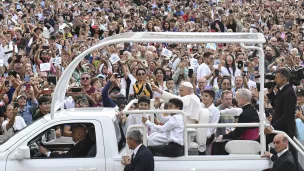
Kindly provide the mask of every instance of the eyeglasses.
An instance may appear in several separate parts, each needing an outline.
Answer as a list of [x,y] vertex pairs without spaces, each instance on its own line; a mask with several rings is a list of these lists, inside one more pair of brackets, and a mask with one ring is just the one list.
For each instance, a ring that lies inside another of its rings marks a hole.
[[224,85],[230,85],[230,83],[221,83]]
[[141,76],[142,76],[146,74],[147,73],[139,73],[136,75]]
[[87,77],[82,77],[82,80],[89,80],[91,78]]

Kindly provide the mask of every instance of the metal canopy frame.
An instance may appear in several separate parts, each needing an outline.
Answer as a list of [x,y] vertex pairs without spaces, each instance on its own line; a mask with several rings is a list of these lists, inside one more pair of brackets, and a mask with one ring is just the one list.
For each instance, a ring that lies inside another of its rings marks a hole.
[[[108,38],[104,39],[97,44],[89,48],[83,52],[72,61],[67,67],[62,74],[58,82],[53,95],[51,106],[51,118],[53,119],[55,112],[59,109],[63,110],[66,91],[68,87],[68,84],[73,72],[84,57],[92,52],[108,45],[129,42],[141,42],[168,43],[239,43],[242,48],[246,49],[257,50],[259,55],[259,72],[261,76],[259,81],[262,83],[264,82],[264,55],[262,43],[266,42],[264,35],[261,33],[212,33],[190,32],[129,32],[126,33],[115,35]],[[265,84],[260,84],[260,90],[259,94],[260,102],[259,104],[260,132],[263,132],[265,127],[264,104],[264,85]],[[265,135],[261,133],[261,151],[263,155],[266,145]],[[258,46],[245,46],[244,42],[245,43],[249,43],[258,44]]]

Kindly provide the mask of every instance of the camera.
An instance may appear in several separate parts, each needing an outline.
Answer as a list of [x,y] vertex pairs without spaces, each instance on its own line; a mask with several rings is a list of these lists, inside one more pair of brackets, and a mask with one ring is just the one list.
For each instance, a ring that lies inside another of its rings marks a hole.
[[[304,79],[304,68],[301,66],[297,66],[292,68],[285,66],[290,72],[291,76],[289,82],[291,84],[295,86],[299,86],[301,82],[302,79]],[[265,82],[264,85],[265,88],[269,89],[275,86],[277,84],[274,81],[275,77],[275,73],[268,73],[265,75],[265,79],[270,80],[269,82]],[[257,83],[257,88],[259,92],[260,90],[260,83]],[[257,78],[261,77],[259,76],[255,77]]]
[[296,86],[300,85],[301,81],[304,77],[304,70],[302,66],[297,66],[292,68],[286,67],[287,68],[290,70],[291,76],[289,82],[291,84]]
[[[275,86],[276,86],[276,83],[274,81],[275,77],[275,73],[269,73],[265,74],[265,80],[269,80],[269,82],[264,82],[264,88],[270,89]],[[259,92],[260,90],[260,83],[256,83],[257,89]],[[256,76],[255,78],[260,78],[260,76]]]

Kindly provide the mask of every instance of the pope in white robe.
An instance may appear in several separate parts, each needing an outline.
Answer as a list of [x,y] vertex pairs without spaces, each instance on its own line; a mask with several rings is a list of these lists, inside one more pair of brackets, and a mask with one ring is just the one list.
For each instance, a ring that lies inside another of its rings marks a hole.
[[157,85],[152,85],[152,90],[157,92],[161,94],[160,99],[164,100],[166,102],[173,98],[178,98],[182,100],[184,105],[183,110],[186,114],[187,118],[187,124],[195,124],[198,122],[199,118],[199,111],[201,106],[200,99],[194,93],[194,89],[193,85],[189,82],[182,82],[179,88],[179,92],[180,96],[177,96],[168,92],[164,91],[163,91],[156,86]]

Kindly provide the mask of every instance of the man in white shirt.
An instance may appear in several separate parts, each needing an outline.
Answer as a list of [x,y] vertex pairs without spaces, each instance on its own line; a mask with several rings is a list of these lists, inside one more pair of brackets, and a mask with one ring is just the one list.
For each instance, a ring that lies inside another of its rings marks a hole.
[[7,139],[11,137],[17,132],[25,127],[27,127],[26,126],[25,122],[23,118],[19,116],[17,116],[18,110],[13,108],[13,106],[12,105],[8,105],[6,108],[5,113],[7,117],[7,118],[2,124],[2,130],[3,128],[5,138]]
[[[144,115],[140,114],[130,114],[127,118],[124,128],[124,130],[125,134],[127,130],[130,125],[141,124],[142,124],[142,116]],[[138,104],[139,110],[149,110],[150,108],[150,99],[146,96],[140,96],[138,100]]]
[[209,85],[211,79],[213,75],[214,69],[213,64],[214,66],[214,57],[213,53],[209,52],[205,52],[203,56],[204,58],[204,63],[200,64],[197,70],[197,79],[201,78],[203,77],[207,79]]
[[[215,92],[212,90],[204,90],[203,93],[202,101],[206,108],[210,111],[209,119],[209,123],[219,123],[220,115],[220,111],[215,107],[213,103],[215,96]],[[214,134],[216,133],[216,128],[208,128],[207,134],[208,140],[207,139],[207,144],[209,144],[214,140],[215,136]]]
[[4,36],[6,37],[1,37],[1,34],[0,37],[0,45],[1,43],[0,52],[1,50],[0,55],[0,59],[4,60],[3,61],[3,64],[6,66],[8,66],[8,62],[7,62],[10,57],[11,57],[13,53],[13,48],[14,50],[13,46],[12,37],[10,33],[11,32],[6,32]]
[[[144,117],[143,116],[142,121],[146,126],[159,133],[166,133],[166,136],[169,142],[168,144],[159,145],[155,146],[148,146],[154,156],[158,156],[175,157],[182,156],[184,153],[184,138],[183,134],[184,126],[183,116],[179,114],[170,114],[170,115],[166,117],[161,117],[163,116],[159,115],[164,123],[164,125],[157,125],[153,123],[152,123]],[[169,100],[168,105],[168,109],[171,110],[182,110],[183,108],[183,103],[180,99],[176,98],[174,98]]]
[[152,84],[152,90],[157,92],[161,94],[160,100],[161,99],[162,99],[166,102],[173,98],[179,98],[183,103],[183,111],[186,113],[187,117],[187,124],[195,124],[198,122],[199,118],[199,112],[197,109],[197,107],[201,106],[200,101],[200,100],[194,93],[194,89],[193,85],[189,82],[182,82],[179,88],[179,95],[181,96],[177,96],[173,94],[169,93],[165,91],[160,90],[155,84]]
[[[232,100],[233,96],[231,91],[230,90],[226,90],[222,92],[221,96],[221,100],[222,104],[217,107],[219,111],[220,110],[224,110],[227,109],[232,108]],[[225,116],[221,115],[220,118],[219,123],[234,123],[234,116]],[[221,128],[217,128],[216,135],[222,135],[226,134],[226,133],[231,131],[234,128],[223,127]]]

